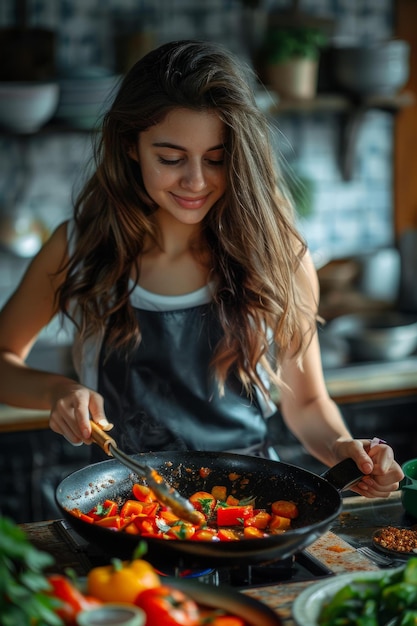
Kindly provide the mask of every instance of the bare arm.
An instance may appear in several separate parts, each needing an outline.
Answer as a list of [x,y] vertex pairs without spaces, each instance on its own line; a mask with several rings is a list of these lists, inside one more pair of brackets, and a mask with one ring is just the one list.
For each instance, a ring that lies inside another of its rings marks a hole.
[[20,284],[3,309],[0,314],[0,401],[10,405],[26,408],[51,410],[51,428],[65,436],[74,443],[83,440],[87,441],[90,437],[89,416],[90,411],[98,421],[104,417],[101,396],[83,387],[76,381],[61,375],[37,370],[27,366],[25,361],[40,331],[47,325],[57,312],[55,298],[56,290],[65,277],[63,273],[57,273],[67,258],[67,247],[66,224],[61,224],[31,263]]
[[[394,460],[393,451],[389,446],[379,445],[370,450],[368,442],[353,439],[336,404],[329,396],[325,383],[321,361],[318,337],[316,332],[303,360],[302,370],[294,358],[287,357],[284,362],[282,372],[283,381],[286,386],[281,395],[281,408],[284,420],[288,427],[310,453],[326,465],[330,466],[347,457],[353,458],[363,473],[367,475],[365,479],[361,481],[356,490],[364,495],[378,496],[385,495],[398,488],[398,482],[402,477],[402,471]],[[298,278],[313,310],[317,308],[319,288],[316,271],[308,253],[298,273]]]

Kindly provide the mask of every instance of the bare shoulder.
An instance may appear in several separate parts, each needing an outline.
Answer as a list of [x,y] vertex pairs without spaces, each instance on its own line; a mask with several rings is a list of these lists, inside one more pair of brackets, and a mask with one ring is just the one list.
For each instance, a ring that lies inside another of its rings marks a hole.
[[313,310],[317,313],[318,309],[320,294],[320,289],[317,272],[311,255],[308,249],[307,249],[300,259],[300,263],[296,272],[295,279],[298,291],[301,301],[305,305]]
[[62,222],[55,230],[32,261],[25,275],[25,282],[32,282],[35,280],[46,280],[50,283],[56,285],[63,281],[65,277],[65,268],[68,258],[67,222]]
[[56,258],[59,262],[68,257],[68,235],[67,237],[68,222],[66,221],[60,224],[53,232],[43,247],[41,253],[52,258]]
[[65,266],[68,259],[68,247],[67,230],[68,222],[63,222],[56,228],[32,262],[27,273],[31,274],[37,271],[43,271],[51,276],[60,273]]

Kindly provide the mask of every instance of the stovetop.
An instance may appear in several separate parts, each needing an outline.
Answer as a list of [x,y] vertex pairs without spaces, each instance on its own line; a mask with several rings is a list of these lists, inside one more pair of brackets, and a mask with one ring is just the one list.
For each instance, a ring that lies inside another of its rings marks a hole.
[[[288,558],[266,564],[237,566],[228,568],[209,568],[196,570],[166,567],[163,571],[156,569],[161,576],[170,576],[197,579],[202,582],[218,585],[226,584],[238,589],[248,589],[252,587],[259,587],[286,582],[302,582],[333,575],[333,573],[328,567],[306,551],[302,551]],[[87,569],[108,563],[110,557],[101,550],[88,542],[75,531],[66,520],[59,520],[54,523],[57,530],[61,536],[87,567]]]

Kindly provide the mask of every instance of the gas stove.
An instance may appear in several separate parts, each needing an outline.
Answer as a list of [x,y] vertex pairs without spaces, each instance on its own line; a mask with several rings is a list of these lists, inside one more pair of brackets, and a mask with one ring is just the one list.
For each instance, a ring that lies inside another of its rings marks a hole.
[[[312,580],[332,575],[332,571],[305,550],[287,558],[265,564],[248,565],[225,568],[208,568],[195,570],[176,568],[168,568],[157,571],[161,577],[165,576],[197,579],[198,581],[218,586],[225,584],[240,590],[291,582],[300,582]],[[108,563],[110,557],[99,548],[89,543],[76,532],[72,528],[66,520],[59,520],[53,523],[57,531],[65,541],[77,555],[87,569]]]

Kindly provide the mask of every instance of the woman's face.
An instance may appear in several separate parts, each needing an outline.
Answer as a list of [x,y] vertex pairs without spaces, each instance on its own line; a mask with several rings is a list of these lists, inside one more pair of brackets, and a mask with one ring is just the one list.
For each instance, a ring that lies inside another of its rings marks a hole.
[[172,110],[162,122],[142,132],[139,136],[137,158],[141,168],[144,185],[148,194],[160,208],[182,223],[191,225],[200,223],[214,204],[224,195],[226,183],[224,159],[224,125],[215,112],[181,109]]

